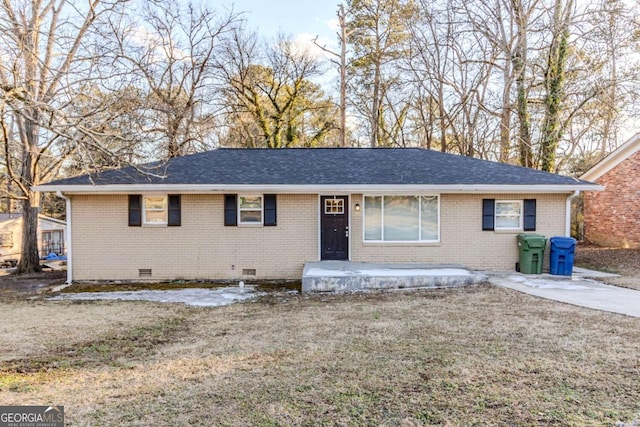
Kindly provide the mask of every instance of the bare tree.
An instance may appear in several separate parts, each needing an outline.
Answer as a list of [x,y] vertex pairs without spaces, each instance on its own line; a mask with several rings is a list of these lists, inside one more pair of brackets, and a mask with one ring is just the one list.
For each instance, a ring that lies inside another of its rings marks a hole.
[[339,26],[339,31],[337,34],[340,49],[339,53],[327,48],[327,47],[318,43],[317,36],[313,41],[316,46],[333,57],[330,61],[339,68],[339,113],[340,119],[339,138],[341,147],[347,147],[347,72],[349,65],[347,58],[347,48],[349,41],[349,37],[353,31],[348,29],[347,17],[347,13],[344,8],[344,4],[339,4],[337,14]]
[[565,90],[565,71],[567,64],[568,51],[569,47],[570,27],[572,23],[575,11],[574,0],[565,1],[556,0],[553,10],[553,16],[551,22],[551,41],[548,51],[548,58],[544,81],[546,93],[544,99],[545,114],[542,129],[542,140],[540,145],[541,155],[541,168],[546,171],[555,171],[556,151],[562,137],[563,131],[561,127],[561,109],[566,97]]
[[389,97],[394,83],[400,81],[396,71],[391,69],[392,63],[404,55],[408,38],[407,24],[411,21],[411,17],[415,11],[413,3],[402,0],[348,0],[349,30],[353,32],[350,41],[354,56],[352,63],[353,73],[357,78],[351,93],[359,95],[354,99],[359,101],[363,112],[369,123],[369,143],[371,147],[386,145],[387,141],[382,140],[385,132],[380,132],[380,125],[383,118],[384,102],[385,98]]
[[488,95],[496,84],[490,80],[496,69],[496,49],[468,22],[464,24],[464,4],[462,8],[453,1],[448,0],[437,4],[425,1],[420,3],[421,13],[411,27],[411,54],[408,58],[406,65],[414,80],[412,84],[414,92],[426,94],[434,113],[424,117],[420,111],[415,115],[421,118],[421,126],[425,128],[432,126],[424,120],[433,120],[437,125],[433,133],[439,137],[441,151],[451,151],[470,156],[492,157],[490,153],[497,127],[494,117],[493,109],[489,106]]
[[628,31],[638,19],[638,12],[623,2],[607,0],[591,4],[585,9],[579,10],[574,22],[571,49],[567,61],[564,90],[564,98],[560,126],[562,137],[558,144],[554,170],[569,173],[586,169],[594,164],[621,143],[625,132],[630,132],[638,125],[634,119],[638,106],[640,83],[640,61],[637,55],[640,39],[637,32]]
[[[321,72],[320,63],[311,54],[282,35],[273,43],[261,44],[255,34],[238,29],[230,34],[226,52],[219,57],[227,108],[227,125],[230,131],[229,144],[236,145],[233,141],[239,141],[240,146],[278,148],[297,146],[327,145],[326,139],[329,133],[335,129],[334,105],[317,84],[309,80]],[[235,136],[240,132],[240,138]]]
[[455,36],[453,12],[446,1],[446,7],[439,9],[425,0],[420,2],[421,10],[420,15],[410,27],[411,39],[407,67],[414,80],[414,86],[417,90],[420,103],[417,114],[419,126],[424,129],[431,129],[425,145],[431,149],[433,139],[438,138],[440,151],[444,152],[448,151],[448,135],[453,123],[451,114],[452,110],[448,108],[448,80],[452,73],[453,61],[453,45]]
[[123,0],[91,0],[70,5],[64,0],[35,0],[30,2],[3,0],[0,4],[0,114],[5,173],[15,192],[12,196],[21,201],[24,224],[22,253],[17,272],[29,272],[40,270],[37,246],[37,218],[41,195],[31,188],[54,175],[63,161],[75,148],[66,142],[76,139],[70,130],[86,135],[88,143],[99,146],[100,135],[86,127],[74,107],[74,99],[81,84],[102,77],[96,67],[107,41],[101,40],[101,46],[92,43],[98,23],[105,17],[120,12]]
[[514,61],[518,58],[515,53],[515,49],[519,34],[513,7],[514,3],[510,0],[480,0],[474,3],[462,2],[461,6],[464,11],[473,31],[486,40],[490,48],[483,51],[483,60],[492,64],[501,74],[501,80],[492,82],[499,94],[499,103],[494,107],[486,105],[487,111],[500,119],[500,139],[498,161],[503,162],[511,161],[512,143],[512,119],[514,107],[514,101],[512,97],[515,76],[514,71]]
[[513,70],[515,75],[516,89],[516,110],[519,124],[518,141],[520,164],[526,167],[533,167],[534,163],[533,154],[533,146],[531,132],[531,119],[529,109],[529,86],[527,74],[529,63],[529,26],[532,14],[537,10],[535,8],[538,1],[534,0],[529,4],[524,3],[527,0],[512,0],[512,8],[515,18],[516,32],[517,36],[513,56]]
[[225,33],[233,30],[239,23],[239,15],[232,12],[219,16],[210,9],[190,3],[185,4],[172,0],[165,2],[145,2],[141,11],[141,23],[137,25],[120,40],[119,57],[140,79],[139,85],[147,89],[148,95],[140,99],[147,114],[148,125],[145,130],[148,137],[155,135],[156,144],[160,144],[165,158],[175,157],[209,148],[206,140],[216,122],[214,115],[216,114],[217,82],[215,78],[216,57],[221,53]]
[[407,134],[406,139],[420,139],[420,145],[432,148],[438,140],[440,148],[508,162],[516,161],[525,166],[557,171],[572,162],[571,157],[594,158],[590,153],[598,149],[601,156],[615,146],[624,119],[635,116],[640,86],[640,62],[637,57],[640,45],[639,33],[631,31],[639,15],[620,0],[581,3],[574,0],[480,0],[473,2],[454,0],[425,1],[417,2],[418,11],[409,27],[411,36],[409,53],[401,62],[405,66],[396,87],[402,87],[409,78],[412,89],[410,123],[413,134]]

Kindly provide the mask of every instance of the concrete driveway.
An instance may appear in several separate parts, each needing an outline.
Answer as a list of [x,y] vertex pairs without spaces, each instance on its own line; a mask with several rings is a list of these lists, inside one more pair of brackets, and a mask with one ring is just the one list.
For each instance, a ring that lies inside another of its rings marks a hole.
[[617,277],[614,275],[576,268],[572,277],[558,276],[546,274],[536,275],[527,275],[514,272],[488,272],[489,279],[492,284],[526,293],[532,295],[578,306],[627,315],[640,318],[640,291],[607,285],[597,281],[598,277]]

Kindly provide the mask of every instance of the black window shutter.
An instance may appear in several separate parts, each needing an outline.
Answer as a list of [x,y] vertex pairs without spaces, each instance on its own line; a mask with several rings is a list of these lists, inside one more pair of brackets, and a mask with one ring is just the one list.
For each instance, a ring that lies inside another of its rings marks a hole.
[[523,231],[536,231],[536,199],[524,199],[524,212]]
[[264,194],[264,226],[276,226],[277,224],[276,196],[275,194]]
[[181,195],[168,195],[168,226],[181,226]]
[[495,199],[483,199],[482,210],[482,230],[487,231],[495,229],[494,221],[495,203]]
[[128,226],[142,226],[142,209],[141,202],[142,195],[129,195],[128,206]]
[[228,194],[224,196],[224,226],[237,226],[237,196],[234,194]]

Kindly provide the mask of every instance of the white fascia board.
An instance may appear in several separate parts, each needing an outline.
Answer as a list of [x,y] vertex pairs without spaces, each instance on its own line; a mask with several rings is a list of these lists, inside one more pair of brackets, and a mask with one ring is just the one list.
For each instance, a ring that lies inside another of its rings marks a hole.
[[43,192],[61,192],[67,195],[82,194],[121,194],[144,193],[213,194],[238,193],[265,193],[308,194],[322,193],[327,194],[350,194],[357,193],[394,194],[403,193],[407,194],[418,193],[513,193],[570,193],[576,191],[600,191],[605,187],[595,184],[557,185],[421,185],[417,184],[401,185],[377,185],[373,184],[355,185],[342,184],[330,185],[218,185],[203,184],[197,185],[180,184],[176,185],[156,184],[141,184],[125,185],[119,184],[94,186],[83,185],[37,186],[33,190]]
[[628,158],[635,154],[640,148],[640,133],[637,133],[615,150],[610,153],[595,165],[584,173],[580,178],[581,179],[589,181],[595,181]]

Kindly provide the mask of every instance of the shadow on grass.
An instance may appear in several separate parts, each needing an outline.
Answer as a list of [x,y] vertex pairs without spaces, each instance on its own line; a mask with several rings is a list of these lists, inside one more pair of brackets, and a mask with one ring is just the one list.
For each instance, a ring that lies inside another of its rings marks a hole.
[[96,367],[103,366],[121,366],[123,359],[128,362],[142,359],[159,346],[172,342],[187,332],[188,326],[185,318],[172,318],[147,326],[137,326],[120,333],[113,333],[99,339],[68,347],[62,346],[49,349],[45,355],[13,360],[4,363],[0,369],[0,376],[15,374],[30,374],[68,369],[76,369],[88,366]]

